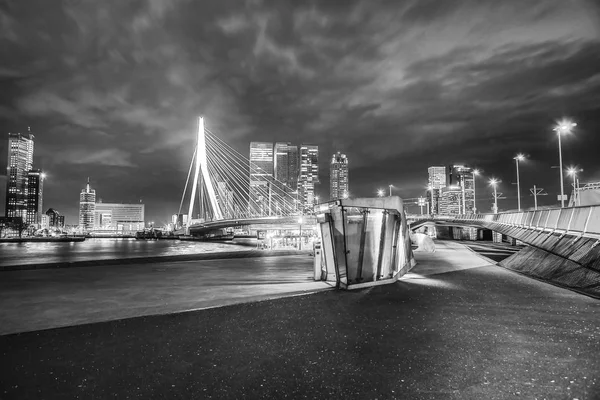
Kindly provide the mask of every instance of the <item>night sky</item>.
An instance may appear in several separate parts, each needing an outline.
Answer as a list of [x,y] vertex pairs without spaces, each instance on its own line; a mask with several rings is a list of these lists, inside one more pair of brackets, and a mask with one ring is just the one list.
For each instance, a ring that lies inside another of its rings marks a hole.
[[[515,164],[512,158],[521,151],[530,158],[520,165],[524,208],[534,205],[528,189],[535,184],[549,192],[539,203],[556,205],[559,188],[558,145],[552,126],[564,116],[578,123],[573,135],[563,138],[564,163],[583,167],[582,181],[600,181],[600,11],[597,0],[425,1],[230,1],[152,0],[148,1],[26,0],[0,2],[0,165],[6,165],[8,131],[26,133],[28,125],[36,136],[34,166],[45,169],[44,210],[51,206],[67,216],[67,224],[77,224],[79,194],[88,176],[103,202],[145,202],[147,221],[166,222],[178,208],[192,152],[198,115],[205,115],[207,127],[245,155],[251,140],[318,144],[320,148],[321,183],[318,194],[328,198],[328,162],[334,150],[347,153],[350,164],[350,189],[352,196],[374,196],[377,188],[393,184],[398,195],[408,198],[424,194],[428,166],[462,162],[485,171],[478,183],[478,209],[489,212],[491,192],[484,182],[493,175],[503,181],[499,189],[508,198],[499,202],[500,210],[516,208]],[[4,215],[6,175],[0,176],[0,213]]]

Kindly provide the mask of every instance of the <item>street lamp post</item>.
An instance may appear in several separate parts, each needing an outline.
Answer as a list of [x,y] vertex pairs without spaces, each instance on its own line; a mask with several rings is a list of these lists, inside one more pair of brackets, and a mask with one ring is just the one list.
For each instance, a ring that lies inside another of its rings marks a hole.
[[577,173],[583,171],[583,169],[578,169],[574,167],[570,167],[567,169],[567,173],[572,176],[573,180],[573,206],[577,206],[582,204],[580,204],[580,199],[578,189],[578,184],[579,180],[577,178]]
[[493,178],[488,181],[493,188],[494,206],[494,208],[493,213],[496,214],[498,213],[498,207],[497,202],[498,198],[497,191],[497,185],[499,181],[497,179]]
[[303,220],[301,216],[298,221],[299,225],[299,250],[302,250],[302,224]]
[[521,200],[520,187],[519,166],[519,161],[521,161],[526,157],[522,154],[518,154],[514,159],[516,164],[517,184],[517,188],[518,194],[517,192],[518,208],[519,213],[521,210]]
[[389,197],[393,196],[392,195],[392,189],[393,185],[391,183],[389,186]]
[[477,214],[476,197],[476,178],[480,173],[480,171],[476,169],[474,170],[473,171],[473,195],[474,199],[473,212],[475,214]]
[[561,137],[563,133],[567,134],[572,132],[570,131],[578,124],[568,120],[564,119],[558,123],[553,130],[557,132],[558,137],[559,149],[559,161],[560,175],[561,197],[561,208],[564,208],[564,186],[563,177],[562,154]]

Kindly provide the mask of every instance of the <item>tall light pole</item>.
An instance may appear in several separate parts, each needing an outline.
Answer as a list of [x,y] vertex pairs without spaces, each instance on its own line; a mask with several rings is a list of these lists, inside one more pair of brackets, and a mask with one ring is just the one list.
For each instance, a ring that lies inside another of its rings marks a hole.
[[480,173],[481,172],[477,169],[476,169],[472,171],[473,175],[473,192],[474,202],[473,213],[476,214],[477,214],[476,198],[476,178]]
[[299,226],[299,250],[302,250],[302,227],[303,219],[301,216],[298,220]]
[[560,175],[561,197],[561,208],[564,208],[564,189],[563,174],[562,157],[561,138],[562,134],[569,134],[572,130],[577,124],[573,122],[566,119],[562,119],[564,120],[559,121],[557,125],[552,129],[557,133],[558,137],[559,149],[559,161]]
[[519,161],[525,160],[525,156],[522,154],[518,154],[518,155],[514,157],[514,158],[516,165],[517,185],[518,195],[517,193],[518,206],[518,210],[520,213],[521,209],[521,200],[520,187],[519,166]]
[[391,183],[389,186],[389,197],[393,196],[392,195],[392,189],[393,185]]
[[577,173],[583,171],[583,169],[579,169],[575,167],[569,167],[567,170],[567,174],[572,176],[573,180],[573,195],[574,193],[573,202],[573,206],[577,206],[582,204],[580,204],[580,199],[578,191],[578,184]]
[[498,198],[497,191],[497,185],[499,182],[497,179],[493,178],[491,180],[490,178],[489,184],[493,187],[494,207],[493,213],[496,214],[498,213],[498,207],[497,202]]

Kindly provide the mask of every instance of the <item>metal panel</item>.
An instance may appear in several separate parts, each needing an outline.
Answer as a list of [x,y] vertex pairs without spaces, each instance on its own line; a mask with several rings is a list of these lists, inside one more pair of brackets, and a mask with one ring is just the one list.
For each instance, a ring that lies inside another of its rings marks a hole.
[[560,210],[560,214],[557,225],[557,229],[564,231],[568,231],[570,222],[573,214],[573,209],[571,208],[565,208]]
[[542,210],[540,213],[540,219],[539,219],[537,227],[542,229],[546,227],[547,226],[547,222],[550,215],[550,210]]
[[589,215],[590,211],[590,207],[584,207],[580,208],[573,208],[573,217],[568,231],[572,231],[580,233],[584,232]]
[[548,219],[545,228],[554,230],[557,226],[561,211],[560,209],[554,209],[550,210]]
[[525,215],[525,220],[524,225],[528,227],[529,226],[531,225],[534,215],[534,212],[526,212]]
[[595,206],[591,207],[591,213],[588,222],[586,230],[586,233],[600,234],[600,206]]

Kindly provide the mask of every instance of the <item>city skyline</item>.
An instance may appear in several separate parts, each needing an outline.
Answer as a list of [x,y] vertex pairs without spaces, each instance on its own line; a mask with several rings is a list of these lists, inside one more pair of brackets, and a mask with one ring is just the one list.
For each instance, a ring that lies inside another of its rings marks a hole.
[[[94,186],[108,198],[130,203],[144,198],[148,220],[168,222],[177,209],[195,136],[195,117],[205,115],[208,128],[243,153],[251,141],[314,143],[323,155],[341,151],[351,159],[352,196],[375,196],[377,188],[394,184],[394,194],[407,198],[424,196],[427,166],[464,163],[483,171],[478,186],[478,204],[482,211],[489,209],[492,192],[486,182],[492,175],[502,181],[499,188],[506,197],[500,208],[516,209],[515,154],[524,153],[529,157],[520,164],[522,207],[534,206],[528,189],[535,184],[549,192],[539,203],[556,205],[559,191],[557,138],[551,128],[563,117],[570,117],[578,124],[572,135],[563,138],[563,163],[585,169],[579,176],[581,182],[600,181],[600,170],[593,150],[599,146],[598,59],[594,51],[600,40],[598,5],[591,1],[529,3],[510,2],[506,5],[411,2],[401,5],[351,2],[342,7],[326,2],[316,5],[249,3],[246,8],[228,4],[150,3],[137,6],[66,2],[59,8],[42,2],[12,5],[1,11],[7,45],[0,51],[6,61],[1,73],[0,132],[26,132],[29,125],[36,136],[35,166],[49,174],[44,184],[44,203],[62,211],[68,224],[77,220],[77,196],[87,175],[94,177]],[[320,158],[318,196],[328,198],[328,159]],[[201,15],[203,29],[187,15]],[[0,140],[0,154],[7,154],[7,140]],[[119,36],[136,38],[129,42],[118,41]],[[0,187],[6,187],[6,175],[1,175]],[[569,192],[569,177],[564,177],[565,190]],[[6,191],[0,190],[2,208]],[[174,26],[186,26],[185,34]]]

